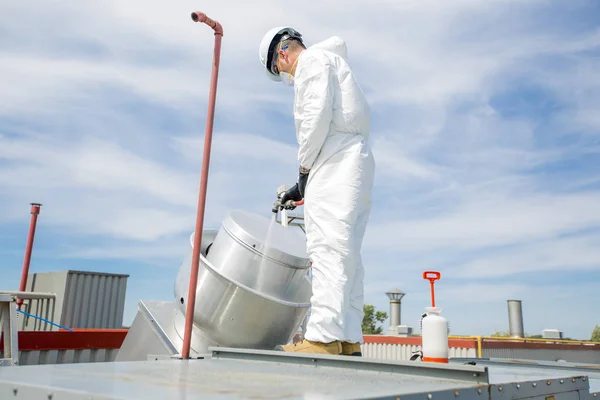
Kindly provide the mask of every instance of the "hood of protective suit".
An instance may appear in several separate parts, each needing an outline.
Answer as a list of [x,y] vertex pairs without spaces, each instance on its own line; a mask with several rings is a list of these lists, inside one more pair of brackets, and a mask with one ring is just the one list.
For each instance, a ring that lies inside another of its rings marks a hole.
[[347,49],[345,41],[341,37],[337,36],[333,36],[323,41],[318,43],[317,43],[307,48],[319,48],[327,50],[332,52],[338,55],[347,61]]

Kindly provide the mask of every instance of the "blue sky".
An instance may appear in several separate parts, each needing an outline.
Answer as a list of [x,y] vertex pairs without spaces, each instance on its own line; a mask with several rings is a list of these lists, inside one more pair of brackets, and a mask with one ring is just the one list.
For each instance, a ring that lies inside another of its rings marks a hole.
[[[545,328],[561,329],[569,337],[588,338],[596,323],[600,290],[600,5],[594,1],[450,1],[327,1],[311,7],[261,1],[251,2],[212,2],[199,9],[224,24],[224,35],[205,226],[217,228],[228,209],[239,208],[269,216],[276,187],[296,181],[296,146],[292,112],[293,90],[265,79],[258,60],[258,45],[264,32],[274,26],[289,24],[302,32],[309,45],[337,34],[346,40],[350,62],[372,106],[372,142],[377,165],[374,208],[364,244],[366,302],[387,311],[386,289],[405,290],[401,322],[415,326],[428,301],[428,283],[420,277],[423,270],[442,271],[436,297],[455,334],[486,334],[508,329],[506,299],[522,299],[526,333],[539,334]],[[103,0],[36,9],[29,2],[0,4],[0,266],[0,289],[17,289],[28,228],[30,202],[42,202],[31,272],[76,269],[130,273],[124,324],[131,323],[139,299],[173,300],[174,281],[194,228],[213,45],[212,30],[189,19],[198,4],[187,0],[174,3]]]

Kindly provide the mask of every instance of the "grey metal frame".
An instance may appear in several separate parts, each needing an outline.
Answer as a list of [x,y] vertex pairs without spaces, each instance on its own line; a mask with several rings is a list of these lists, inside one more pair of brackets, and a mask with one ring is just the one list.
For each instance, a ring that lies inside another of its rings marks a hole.
[[[287,227],[292,226],[298,227],[305,233],[306,233],[304,220],[304,216],[295,213],[291,213],[287,210],[279,210],[276,217],[276,221],[282,225]],[[308,321],[310,314],[310,309],[307,315],[301,325],[301,329],[302,333],[301,336],[303,339],[307,327]],[[309,279],[312,279],[312,272],[310,268],[308,274]],[[285,186],[285,187],[287,191],[287,186]]]
[[[22,306],[27,313],[41,317],[47,320],[51,320],[55,314],[56,298],[56,293],[19,291],[0,291],[0,295],[7,295],[16,297],[24,300]],[[19,330],[23,330],[44,331],[53,330],[53,326],[47,322],[36,319],[34,319],[32,328],[28,330],[28,327],[31,317],[23,314],[22,322],[19,325]]]
[[283,210],[279,211],[279,215],[276,219],[277,222],[284,226],[292,226],[299,227],[304,233],[305,231],[304,220],[304,216],[299,214],[291,213],[287,210]]
[[340,368],[364,371],[393,373],[423,377],[440,378],[464,382],[472,384],[484,384],[488,382],[488,367],[465,365],[457,365],[404,361],[396,361],[392,362],[367,359],[360,357],[299,353],[291,353],[275,351],[215,347],[209,347],[213,359],[236,360],[243,360],[318,367]]
[[[488,367],[497,375],[509,373],[516,375],[520,374],[523,375],[544,374],[549,377],[553,376],[558,378],[547,380],[544,385],[550,388],[556,387],[557,385],[563,389],[572,386],[577,387],[577,385],[588,385],[591,393],[589,397],[593,399],[600,399],[600,365],[594,364],[586,364],[563,362],[556,362],[533,360],[511,359],[469,358],[452,358],[450,363],[474,363],[477,365]],[[517,382],[514,386],[519,389],[523,389],[534,385],[526,385]],[[560,376],[568,376],[568,379],[560,378]],[[525,393],[522,390],[518,393]]]
[[0,366],[17,366],[19,363],[18,330],[16,322],[16,307],[17,297],[9,294],[0,294],[0,327],[2,328],[0,331],[4,339],[3,358],[0,359]]
[[[25,315],[19,327],[17,309],[17,299],[24,299],[22,306],[26,307],[27,313],[49,320],[51,314],[53,316],[56,299],[56,293],[17,291],[0,291],[0,336],[4,337],[3,355],[0,359],[0,366],[19,366],[18,330],[25,330],[30,317]],[[52,330],[52,325],[43,321],[36,320],[34,326],[34,330]],[[41,316],[31,310],[32,306],[31,300],[36,300],[37,305],[36,310],[40,309],[45,310],[45,315]]]
[[0,398],[42,398],[80,399],[93,397],[99,399],[157,399],[183,397],[190,399],[278,398],[297,399],[317,398],[338,399],[468,400],[594,400],[594,395],[589,393],[588,376],[539,367],[525,371],[517,365],[504,365],[485,361],[478,365],[468,365],[472,359],[454,360],[448,364],[402,361],[377,361],[348,356],[336,356],[241,349],[210,347],[207,353],[198,355],[197,359],[185,360],[159,355],[142,362],[91,363],[78,365],[30,366],[26,375],[11,369],[0,370]]

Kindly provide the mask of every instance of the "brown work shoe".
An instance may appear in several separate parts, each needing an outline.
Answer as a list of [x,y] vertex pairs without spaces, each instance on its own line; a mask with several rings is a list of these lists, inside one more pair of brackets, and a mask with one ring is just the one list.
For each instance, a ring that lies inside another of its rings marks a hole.
[[342,347],[342,355],[358,356],[362,356],[361,348],[360,343],[355,343],[343,342],[341,343]]
[[277,346],[277,350],[282,351],[290,352],[309,353],[324,354],[333,355],[340,355],[342,352],[342,347],[340,342],[323,343],[317,342],[313,342],[305,339],[302,341],[294,344]]

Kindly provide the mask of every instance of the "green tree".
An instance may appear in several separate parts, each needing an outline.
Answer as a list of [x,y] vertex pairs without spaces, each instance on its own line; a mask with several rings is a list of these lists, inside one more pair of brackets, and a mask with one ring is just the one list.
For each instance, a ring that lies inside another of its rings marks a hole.
[[[510,335],[509,331],[497,331],[490,336],[492,337],[509,337]],[[525,333],[525,338],[537,338],[541,339],[543,337],[540,334],[532,335]]]
[[363,307],[364,312],[364,316],[362,324],[362,328],[363,334],[381,334],[383,330],[382,326],[377,326],[378,321],[380,323],[384,322],[387,318],[387,313],[380,311],[376,311],[374,305],[365,304]]
[[592,332],[590,339],[590,341],[599,342],[600,342],[600,325],[595,325],[595,327]]
[[[509,331],[497,331],[490,335],[490,337],[504,337],[508,338],[510,335]],[[541,339],[544,337],[540,334],[537,334],[533,335],[525,333],[524,337],[527,339]],[[568,338],[564,338],[561,340],[572,340],[574,339]]]

